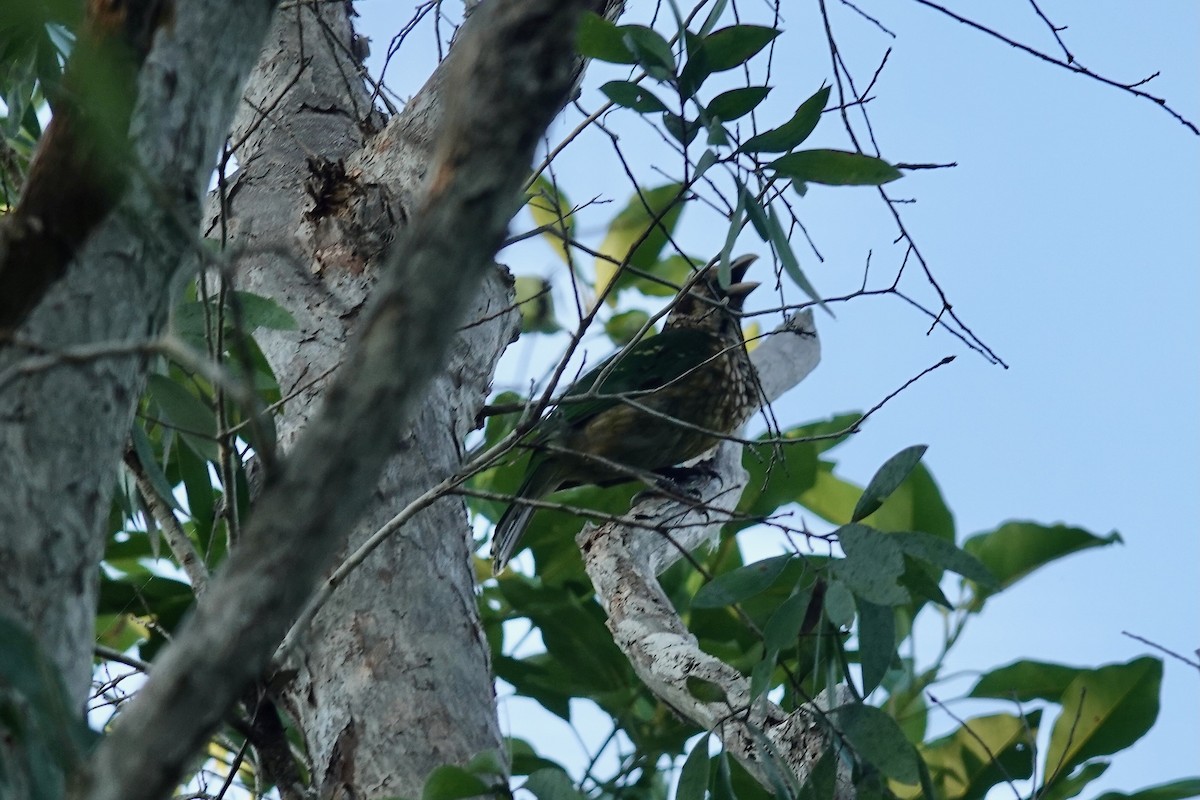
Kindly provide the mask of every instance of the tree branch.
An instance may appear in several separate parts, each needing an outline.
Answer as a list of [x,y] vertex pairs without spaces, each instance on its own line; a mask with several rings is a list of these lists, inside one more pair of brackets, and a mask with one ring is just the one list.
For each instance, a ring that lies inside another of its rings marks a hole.
[[365,503],[398,436],[417,411],[425,387],[440,366],[449,341],[504,235],[537,141],[565,99],[571,77],[574,26],[581,3],[556,0],[497,0],[480,8],[478,22],[455,49],[462,51],[447,83],[447,107],[427,197],[385,263],[375,306],[369,311],[355,349],[327,393],[325,409],[301,434],[279,474],[266,488],[242,541],[191,619],[160,658],[149,681],[93,755],[90,800],[146,800],[168,794],[184,765],[245,687],[262,669]]
[[[609,630],[645,685],[674,710],[719,735],[727,751],[733,755],[767,788],[772,790],[768,761],[785,764],[801,782],[829,742],[820,714],[846,700],[838,693],[832,700],[824,694],[816,699],[817,710],[808,707],[789,714],[764,698],[751,699],[748,681],[734,668],[701,650],[659,585],[656,575],[717,532],[737,503],[747,477],[741,465],[741,444],[728,440],[719,447],[704,476],[687,488],[706,500],[700,504],[653,497],[637,505],[629,513],[639,524],[587,525],[577,538],[588,574],[607,613]],[[820,348],[809,310],[795,316],[752,352],[765,405],[805,378],[819,362]],[[694,697],[687,683],[692,677],[718,687],[724,699],[713,702]],[[848,771],[840,767],[837,798],[849,797]],[[669,538],[657,532],[659,528],[673,532]]]

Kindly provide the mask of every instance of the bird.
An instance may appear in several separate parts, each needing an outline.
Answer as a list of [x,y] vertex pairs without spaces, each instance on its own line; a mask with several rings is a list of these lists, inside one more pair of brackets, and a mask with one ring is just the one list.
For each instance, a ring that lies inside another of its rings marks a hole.
[[675,466],[704,454],[742,424],[758,406],[758,385],[741,330],[741,314],[745,297],[760,284],[743,279],[757,256],[745,255],[731,261],[730,283],[722,288],[715,261],[677,294],[662,330],[613,355],[580,377],[564,392],[555,408],[536,423],[522,444],[532,452],[522,483],[494,529],[491,552],[494,574],[501,574],[511,558],[537,507],[525,501],[538,500],[558,490],[583,485],[610,486],[653,474],[668,475]]

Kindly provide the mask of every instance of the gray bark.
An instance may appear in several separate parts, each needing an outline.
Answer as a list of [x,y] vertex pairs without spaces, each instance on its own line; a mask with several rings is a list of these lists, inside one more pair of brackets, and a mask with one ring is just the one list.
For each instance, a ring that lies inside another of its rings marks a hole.
[[[277,422],[285,454],[317,411],[328,380],[312,381],[337,369],[376,282],[382,253],[398,228],[414,213],[435,148],[434,137],[443,113],[439,89],[452,62],[443,63],[419,95],[376,136],[363,143],[363,131],[377,124],[361,81],[346,81],[358,68],[349,57],[350,26],[343,5],[323,5],[319,23],[307,5],[280,14],[271,41],[249,83],[231,138],[245,142],[235,154],[243,166],[234,180],[227,222],[232,250],[240,253],[238,284],[287,306],[299,323],[297,332],[259,337],[285,394],[299,391]],[[442,763],[466,763],[475,753],[500,746],[486,641],[479,626],[470,567],[470,535],[462,502],[452,498],[437,502],[386,543],[342,583],[301,638],[301,647],[284,667],[291,680],[281,688],[305,741],[316,786],[327,792],[342,783],[369,793],[417,793],[430,769]],[[467,319],[490,321],[464,329],[452,342],[450,363],[434,378],[416,420],[392,442],[394,452],[362,518],[348,532],[352,550],[417,495],[458,468],[462,442],[486,397],[495,363],[515,331],[509,284],[496,270],[484,282]],[[274,108],[265,123],[261,108]]]
[[[0,343],[0,514],[0,609],[28,627],[64,675],[71,700],[81,709],[90,685],[97,578],[112,487],[149,359],[145,347],[164,325],[170,305],[171,288],[183,264],[194,265],[195,232],[212,163],[230,123],[236,99],[260,49],[271,11],[268,3],[214,2],[203,5],[181,3],[174,22],[159,38],[141,74],[139,102],[131,125],[132,148],[138,155],[128,194],[117,211],[95,231],[64,279],[55,285],[10,342]],[[31,357],[62,355],[32,370]],[[85,347],[95,356],[84,359],[69,358],[71,351]]]
[[[574,21],[579,4],[547,0],[496,0],[475,13],[476,29],[461,39],[446,82],[445,109],[427,189],[403,235],[383,261],[380,280],[368,309],[345,306],[337,313],[362,317],[349,352],[302,431],[285,433],[290,452],[266,487],[240,543],[187,624],[155,664],[151,677],[92,757],[91,799],[132,800],[160,796],[172,786],[183,766],[250,680],[262,674],[274,649],[347,533],[376,495],[380,472],[421,413],[429,385],[444,367],[444,355],[458,327],[473,304],[505,231],[537,140],[564,100],[570,84]],[[432,562],[419,544],[405,551],[415,570],[452,569],[458,600],[448,607],[418,607],[409,599],[374,618],[332,620],[357,635],[405,618],[424,630],[436,625],[451,636],[478,635],[467,616],[473,607],[463,549]],[[372,773],[358,773],[361,759],[340,757],[318,780],[345,782],[366,780]],[[361,651],[357,668],[388,662],[397,653]],[[420,730],[427,747],[444,730],[419,719],[406,733]],[[364,732],[344,725],[331,749],[360,741]],[[402,569],[386,560],[375,565],[374,580],[380,581],[380,568]],[[381,792],[385,777],[377,775],[367,794]],[[348,680],[342,673],[321,676],[327,683]],[[387,784],[414,794],[415,785]],[[461,526],[442,539],[461,539]],[[398,572],[381,582],[402,580],[407,574]],[[454,665],[436,663],[433,668],[448,672]],[[415,682],[414,692],[427,692],[429,687]],[[403,586],[405,598],[412,598],[413,586]],[[446,409],[432,409],[434,422]]]

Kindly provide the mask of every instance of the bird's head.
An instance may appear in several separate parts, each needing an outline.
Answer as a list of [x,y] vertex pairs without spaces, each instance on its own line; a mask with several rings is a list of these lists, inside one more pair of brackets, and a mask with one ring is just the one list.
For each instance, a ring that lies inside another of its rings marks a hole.
[[694,328],[726,333],[736,329],[740,336],[740,316],[745,298],[760,284],[744,280],[746,271],[758,257],[754,255],[743,255],[731,261],[730,282],[725,288],[720,285],[718,267],[715,263],[708,265],[688,289],[680,293],[665,323],[666,328]]

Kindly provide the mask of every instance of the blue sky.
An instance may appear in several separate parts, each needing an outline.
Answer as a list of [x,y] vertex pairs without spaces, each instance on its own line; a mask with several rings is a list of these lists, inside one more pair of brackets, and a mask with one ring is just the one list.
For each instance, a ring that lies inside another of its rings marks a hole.
[[[930,445],[926,460],[956,516],[960,537],[1014,518],[1079,525],[1101,535],[1117,529],[1125,545],[1087,552],[1047,568],[991,602],[950,659],[951,669],[978,671],[1024,657],[1084,666],[1127,661],[1149,650],[1121,633],[1126,630],[1188,655],[1200,644],[1200,313],[1200,139],[1148,101],[1038,61],[913,3],[859,3],[898,36],[893,40],[837,2],[829,2],[836,35],[857,82],[867,83],[888,46],[894,48],[868,105],[884,158],[904,162],[958,162],[957,169],[913,173],[894,185],[894,195],[917,199],[902,215],[956,311],[1011,367],[994,367],[941,332],[926,336],[922,320],[896,299],[867,299],[837,308],[837,320],[819,319],[824,357],[819,369],[775,408],[780,421],[792,424],[868,406],[946,354],[960,357],[894,400],[852,441],[838,449],[843,476],[864,483],[887,456],[914,442]],[[1200,124],[1200,4],[1041,3],[1081,63],[1114,80],[1132,82],[1162,71],[1146,88]],[[795,245],[809,277],[826,296],[857,287],[868,252],[880,281],[900,263],[893,225],[870,190],[815,187],[796,206],[825,260]],[[1129,790],[1198,772],[1200,690],[1195,672],[1168,658],[1159,723],[1087,791]],[[779,121],[832,75],[815,3],[788,2],[772,78],[775,88],[762,119]],[[583,137],[563,154],[559,176],[576,201],[595,194],[616,200],[582,219],[594,236],[631,193],[603,137]],[[1023,42],[1055,54],[1055,43],[1029,3],[956,4]],[[388,73],[389,84],[403,97],[415,91],[429,70],[432,34],[427,28],[415,32]],[[411,10],[372,0],[359,3],[361,32],[373,38],[373,66]],[[649,164],[678,171],[648,127],[621,118],[622,145],[655,183]],[[679,231],[693,253],[716,252],[725,233],[720,223],[688,210]],[[551,276],[559,268],[550,249],[535,244],[501,257],[519,273]],[[839,121],[826,115],[812,141],[814,146],[849,147]],[[595,109],[599,79],[619,76],[594,70],[582,102]],[[758,18],[766,4],[742,3],[747,18]],[[579,120],[573,113],[552,132],[561,136]],[[984,710],[963,704],[954,711],[968,715]],[[903,285],[927,298],[919,280]],[[516,347],[508,368],[529,353]],[[759,245],[749,233],[738,244]]]

